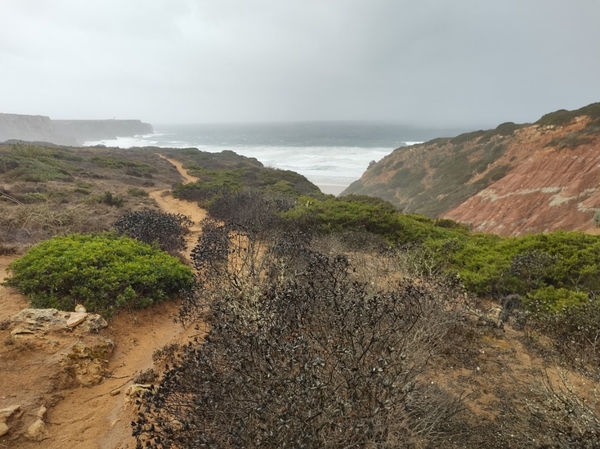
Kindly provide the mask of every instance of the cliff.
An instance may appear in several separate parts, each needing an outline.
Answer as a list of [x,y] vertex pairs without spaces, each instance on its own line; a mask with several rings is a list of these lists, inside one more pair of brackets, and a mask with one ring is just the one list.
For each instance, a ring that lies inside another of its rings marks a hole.
[[122,137],[153,133],[153,129],[150,124],[141,122],[140,120],[53,120],[55,130],[60,134],[74,137],[78,143],[82,143],[86,141],[109,139],[114,139],[117,137]]
[[36,115],[0,114],[0,142],[11,140],[33,141],[48,142],[61,145],[72,145],[81,144],[88,141],[107,139],[152,133],[153,129],[151,125],[137,120],[52,120],[48,117]]
[[38,141],[49,142],[57,144],[77,144],[75,138],[59,134],[54,127],[54,123],[49,117],[37,115],[4,114],[0,112],[0,143],[12,139],[27,141]]
[[383,198],[408,212],[420,213],[427,216],[448,218],[470,225],[474,231],[511,235],[558,230],[578,230],[596,232],[592,219],[600,207],[600,102],[575,111],[561,110],[544,116],[535,123],[521,125],[505,123],[492,130],[463,134],[452,139],[442,138],[415,146],[398,148],[385,158],[369,167],[362,177],[341,194],[366,194]]

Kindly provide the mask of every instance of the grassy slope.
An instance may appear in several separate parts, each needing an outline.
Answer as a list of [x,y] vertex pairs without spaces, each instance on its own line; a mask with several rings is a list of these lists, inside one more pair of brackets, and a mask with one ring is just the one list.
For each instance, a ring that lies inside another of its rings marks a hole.
[[243,187],[252,182],[256,185],[267,186],[284,191],[300,191],[307,194],[320,195],[318,188],[297,173],[268,169],[255,159],[239,156],[232,152],[204,153],[194,149],[163,149],[153,148],[123,149],[98,147],[82,148],[20,144],[0,145],[0,253],[13,251],[59,234],[108,230],[119,216],[129,210],[137,210],[145,207],[156,208],[156,204],[148,195],[148,191],[168,189],[183,181],[176,168],[163,158],[159,157],[159,152],[179,161],[193,174],[219,173],[223,170],[245,174],[237,179]]

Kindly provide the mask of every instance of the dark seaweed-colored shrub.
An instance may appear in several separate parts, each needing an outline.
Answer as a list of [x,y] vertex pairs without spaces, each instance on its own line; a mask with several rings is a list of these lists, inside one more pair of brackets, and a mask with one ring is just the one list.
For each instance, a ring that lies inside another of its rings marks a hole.
[[302,246],[283,242],[264,253],[262,269],[272,282],[262,283],[263,276],[256,276],[253,287],[239,292],[235,284],[240,278],[230,278],[221,251],[212,259],[223,262],[220,279],[230,279],[233,284],[223,290],[221,284],[205,287],[212,291],[210,309],[205,309],[210,330],[203,343],[188,345],[147,401],[132,428],[140,447],[267,447],[330,448],[353,447],[409,447],[424,437],[434,445],[442,430],[459,408],[459,399],[448,394],[442,394],[429,382],[421,382],[420,377],[456,319],[456,309],[450,306],[454,295],[443,287],[405,282],[386,292],[374,292],[366,285],[353,280],[353,269],[345,256],[324,254]]
[[171,253],[175,253],[186,248],[184,236],[188,231],[188,227],[194,225],[190,218],[179,214],[172,214],[146,209],[145,210],[130,212],[124,215],[115,222],[113,226],[119,235],[125,235],[148,244],[156,244],[164,251]]
[[293,208],[296,203],[295,199],[290,197],[265,195],[257,191],[247,190],[230,195],[224,195],[214,200],[207,209],[211,217],[217,220],[227,222],[232,225],[233,229],[242,230],[256,234],[268,230],[276,229],[282,225],[282,220],[278,213],[287,211]]

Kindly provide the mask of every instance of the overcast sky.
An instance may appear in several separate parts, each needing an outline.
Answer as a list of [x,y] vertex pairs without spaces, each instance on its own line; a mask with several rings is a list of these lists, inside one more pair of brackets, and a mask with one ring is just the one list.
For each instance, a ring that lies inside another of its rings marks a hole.
[[429,126],[492,126],[505,121],[530,122],[555,109],[574,109],[600,100],[600,0],[95,0],[0,0],[0,112],[47,115],[53,118],[138,118],[154,124],[179,123],[307,120],[382,120]]

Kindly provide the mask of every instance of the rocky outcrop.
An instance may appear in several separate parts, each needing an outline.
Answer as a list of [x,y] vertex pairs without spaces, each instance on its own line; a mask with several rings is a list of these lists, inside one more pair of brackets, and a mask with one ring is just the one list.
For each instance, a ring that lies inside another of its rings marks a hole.
[[595,229],[592,219],[600,204],[600,102],[575,111],[559,111],[546,115],[534,124],[520,125],[505,123],[493,130],[468,133],[451,139],[441,138],[423,144],[398,149],[368,169],[361,178],[349,187],[343,194],[366,194],[383,198],[408,212],[418,213],[431,217],[449,218],[470,225],[474,231],[511,235],[558,230],[574,230],[591,231]]
[[70,330],[76,327],[81,331],[95,333],[109,325],[100,315],[83,312],[70,312],[60,311],[56,309],[38,309],[30,308],[24,309],[11,319],[12,328],[11,333],[13,337],[26,334],[37,335],[43,335],[52,331],[57,331]]
[[47,142],[62,145],[75,145],[90,141],[132,136],[142,134],[148,134],[153,132],[152,126],[139,120],[52,120],[48,117],[36,115],[0,114],[0,142],[15,140],[34,142]]
[[[0,435],[5,447],[16,447],[23,438],[38,442],[46,440],[53,435],[47,424],[46,411],[59,401],[63,390],[96,385],[102,382],[107,376],[108,360],[114,349],[114,343],[99,332],[108,325],[98,314],[82,312],[69,312],[52,309],[24,309],[5,322],[0,330],[3,334],[2,367],[0,405]],[[21,365],[16,366],[17,360]]]
[[[98,335],[99,331],[107,327],[107,323],[100,315],[83,312],[67,312],[54,309],[24,309],[11,319],[8,326],[10,333],[9,345],[27,347],[31,350],[36,349],[42,353],[49,352],[56,355],[59,347],[63,356],[55,357],[52,367],[48,366],[48,371],[53,372],[52,376],[58,388],[71,388],[79,386],[89,386],[97,384],[101,381],[106,372],[107,361],[114,348],[113,342]],[[73,334],[79,338],[76,342],[72,342]]]

